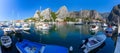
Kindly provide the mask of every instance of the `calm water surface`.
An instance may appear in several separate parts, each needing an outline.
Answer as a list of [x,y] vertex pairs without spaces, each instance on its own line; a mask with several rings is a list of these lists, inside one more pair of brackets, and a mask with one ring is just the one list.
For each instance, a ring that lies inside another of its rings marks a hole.
[[[82,40],[83,40],[92,36],[93,36],[95,35],[90,35],[88,29],[89,31],[89,26],[87,25],[75,25],[69,24],[61,25],[63,24],[58,25],[59,24],[55,25],[51,25],[53,26],[48,30],[43,30],[35,29],[33,25],[31,26],[31,30],[29,32],[27,31],[22,32],[22,34],[17,34],[13,35],[15,34],[10,35],[13,41],[12,47],[8,49],[5,49],[3,46],[2,49],[3,53],[19,53],[16,48],[15,46],[15,42],[16,43],[18,38],[24,39],[28,39],[28,40],[36,42],[45,44],[49,44],[63,46],[69,48],[71,45],[73,48],[73,53],[83,53],[82,50],[81,48],[80,50],[80,45],[82,44]],[[116,37],[111,37],[113,38],[108,37],[105,41],[105,43],[97,49],[91,52],[92,53],[114,53],[115,45],[115,41]],[[101,28],[99,32],[102,32]]]

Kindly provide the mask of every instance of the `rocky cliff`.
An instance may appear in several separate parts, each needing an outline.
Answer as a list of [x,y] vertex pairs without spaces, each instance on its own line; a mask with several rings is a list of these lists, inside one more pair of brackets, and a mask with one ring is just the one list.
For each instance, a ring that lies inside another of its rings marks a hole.
[[98,19],[96,18],[102,18],[102,17],[97,11],[93,10],[82,10],[79,12],[79,16],[83,18],[87,18],[85,17],[90,18]]
[[51,12],[52,12],[50,8],[48,8],[44,10],[40,13],[40,17],[41,16],[45,19],[50,19],[51,17]]
[[37,9],[33,17],[35,18],[39,18],[40,14],[40,11],[38,10]]
[[62,6],[56,13],[57,14],[57,18],[66,18],[67,17],[69,13],[68,14],[68,10],[66,6]]
[[71,12],[69,13],[69,17],[76,18],[92,18],[96,19],[99,18],[103,18],[97,11],[93,10],[81,10],[80,12],[76,11],[77,12]]
[[75,12],[70,12],[69,15],[69,17],[74,18],[79,18],[80,16],[79,17],[79,12],[77,11],[73,11]]
[[100,13],[100,14],[103,18],[107,19],[110,13],[108,12],[103,12],[105,13]]
[[117,24],[118,22],[118,18],[120,21],[120,4],[115,6],[114,6],[109,16],[108,17],[108,21],[114,24]]
[[[101,13],[96,12],[98,11],[92,10],[84,10],[78,11],[68,12],[68,10],[66,6],[63,6],[55,13],[57,17],[57,19],[63,19],[67,17],[74,18],[95,18],[93,19],[101,18],[99,19],[104,18],[99,14]],[[42,11],[41,12],[37,10],[35,14],[34,15],[35,18],[39,18],[41,15],[43,18],[44,19],[48,19],[53,18],[51,16],[51,12],[52,12],[50,8],[48,8]]]

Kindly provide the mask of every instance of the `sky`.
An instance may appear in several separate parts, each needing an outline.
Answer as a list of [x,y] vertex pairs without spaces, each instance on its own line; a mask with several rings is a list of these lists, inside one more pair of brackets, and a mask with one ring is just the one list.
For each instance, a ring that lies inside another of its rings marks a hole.
[[49,8],[54,12],[56,12],[60,7],[65,5],[71,13],[71,11],[89,10],[95,10],[99,12],[110,12],[112,10],[113,6],[120,4],[120,0],[0,0],[0,21],[11,20],[16,20],[29,18],[34,16],[34,12],[35,14],[36,10],[40,10],[40,6],[42,11],[43,10],[47,8]]

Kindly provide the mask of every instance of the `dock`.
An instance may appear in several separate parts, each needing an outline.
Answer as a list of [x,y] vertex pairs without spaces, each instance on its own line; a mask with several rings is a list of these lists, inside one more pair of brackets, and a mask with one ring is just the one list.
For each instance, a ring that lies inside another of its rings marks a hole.
[[117,41],[114,53],[120,53],[120,36],[118,36],[117,39]]

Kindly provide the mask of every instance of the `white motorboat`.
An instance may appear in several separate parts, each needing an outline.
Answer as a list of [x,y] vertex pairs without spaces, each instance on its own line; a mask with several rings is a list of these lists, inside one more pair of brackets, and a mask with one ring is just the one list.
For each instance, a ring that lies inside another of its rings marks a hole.
[[7,28],[3,28],[3,31],[9,33],[11,33],[13,30],[9,27],[5,27]]
[[90,33],[93,34],[97,33],[99,28],[99,26],[95,25],[91,25],[90,29]]
[[113,31],[116,31],[114,30],[118,27],[116,26],[112,26]]
[[21,23],[15,23],[15,26],[21,26]]
[[26,31],[26,30],[30,30],[29,24],[25,23],[22,25],[22,29]]
[[108,25],[105,23],[103,23],[101,27],[102,27],[103,30],[107,29]]
[[107,27],[108,26],[105,22],[104,24],[103,22],[102,27]]
[[11,38],[9,36],[5,35],[1,37],[1,41],[2,45],[6,47],[7,48],[9,48],[11,46],[12,42]]
[[83,52],[84,50],[84,53],[88,53],[98,47],[105,41],[106,37],[104,34],[98,34],[98,35],[88,38],[86,44],[84,40],[83,44],[84,43],[81,48],[84,48]]
[[83,25],[85,23],[81,22],[77,22],[73,25]]
[[22,30],[22,24],[20,23],[15,23],[14,28],[17,32],[18,31]]
[[23,30],[22,27],[14,27],[15,31],[22,31]]
[[90,29],[91,30],[98,30],[99,26],[96,25],[92,25]]
[[36,24],[36,28],[39,29],[45,30],[49,29],[49,24],[45,23],[38,23],[40,24]]

